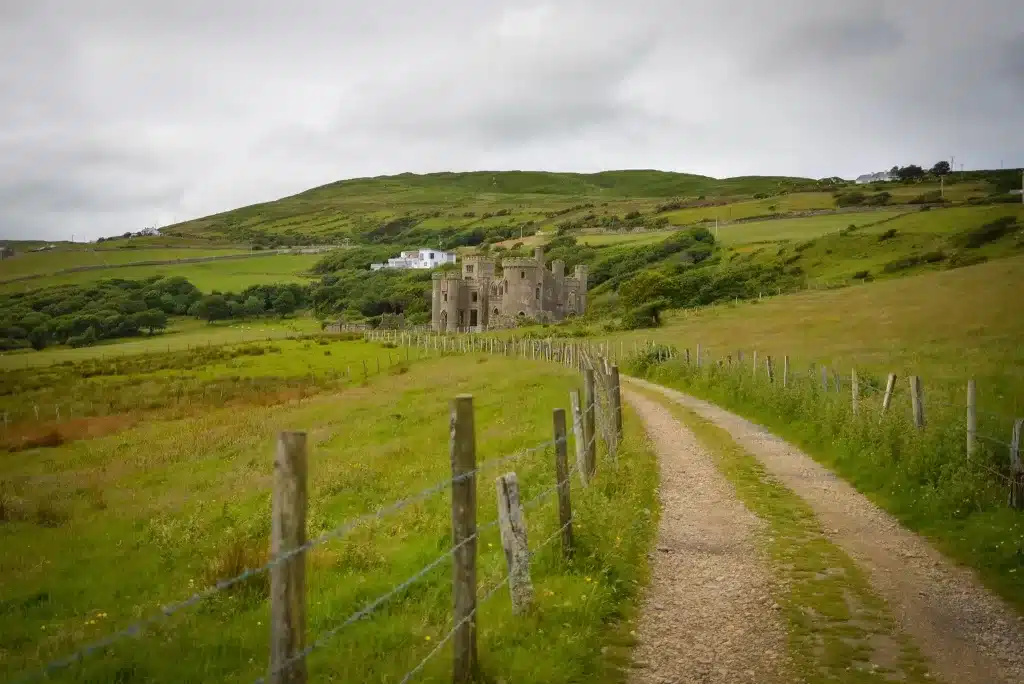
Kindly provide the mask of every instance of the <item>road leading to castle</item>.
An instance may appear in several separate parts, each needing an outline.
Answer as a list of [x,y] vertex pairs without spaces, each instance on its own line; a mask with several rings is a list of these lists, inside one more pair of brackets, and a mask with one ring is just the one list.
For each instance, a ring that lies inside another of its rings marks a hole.
[[[637,379],[625,377],[632,389],[625,396],[642,417],[662,459],[663,479],[660,495],[665,510],[651,586],[640,627],[638,659],[657,653],[656,668],[636,681],[693,681],[722,682],[767,681],[731,664],[746,661],[757,671],[775,649],[780,622],[789,633],[790,653],[797,667],[789,681],[942,681],[967,684],[1015,683],[1024,681],[1024,620],[1002,601],[988,592],[970,571],[958,567],[855,490],[799,450],[736,415],[682,393]],[[710,644],[713,666],[706,670],[672,660],[684,656],[678,641]],[[780,608],[778,622],[768,621],[760,599],[767,587],[753,559],[771,569],[773,593]],[[729,621],[691,614],[691,606],[713,601],[735,618]],[[720,570],[712,582],[693,582],[693,574],[711,554]],[[727,496],[709,467],[708,449],[720,471],[734,486]],[[757,525],[736,511],[737,497],[761,519]],[[717,515],[731,530],[727,537],[707,526]],[[743,554],[752,536],[761,553]]]

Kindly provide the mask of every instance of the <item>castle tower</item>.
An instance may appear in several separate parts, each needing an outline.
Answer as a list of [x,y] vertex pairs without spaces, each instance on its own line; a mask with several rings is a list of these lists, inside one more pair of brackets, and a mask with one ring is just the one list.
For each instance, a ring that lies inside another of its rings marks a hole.
[[460,275],[454,272],[434,272],[432,276],[432,327],[435,332],[454,332],[467,325],[465,320],[460,321],[460,311],[462,314],[462,320],[466,318],[465,308],[462,301],[465,297],[464,284]]
[[543,266],[536,259],[520,258],[511,258],[502,260],[505,284],[507,291],[502,294],[502,307],[505,315],[514,318],[520,314],[533,318],[537,318],[541,315],[543,296],[542,288],[543,282]]
[[471,255],[463,258],[462,265],[462,272],[463,278],[481,280],[490,280],[494,279],[495,273],[495,261],[487,257],[480,255]]
[[574,270],[574,279],[576,282],[576,312],[581,315],[586,312],[586,304],[587,298],[586,296],[588,284],[588,267],[585,265],[577,265]]

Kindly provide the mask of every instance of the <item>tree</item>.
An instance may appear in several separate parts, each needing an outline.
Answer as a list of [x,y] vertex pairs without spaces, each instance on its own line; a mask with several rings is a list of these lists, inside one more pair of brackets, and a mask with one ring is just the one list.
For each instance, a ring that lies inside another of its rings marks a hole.
[[653,301],[665,298],[671,293],[672,283],[667,277],[656,271],[642,271],[631,279],[622,284],[619,290],[619,294],[625,309],[635,309]]
[[159,309],[148,309],[148,310],[138,313],[133,316],[133,320],[138,327],[148,329],[149,335],[153,335],[156,329],[163,329],[167,327],[168,318],[165,312]]
[[950,173],[951,169],[950,165],[948,161],[943,160],[936,163],[931,169],[931,173],[935,175],[940,176],[946,175]]
[[909,180],[913,180],[924,176],[924,172],[923,168],[917,165],[912,164],[907,166],[899,168],[897,174],[900,180],[904,181]]
[[272,307],[274,312],[283,317],[295,311],[297,305],[295,295],[289,290],[284,290],[273,300]]
[[189,313],[211,322],[215,320],[221,320],[229,317],[230,311],[228,304],[224,297],[219,295],[208,295],[200,299],[189,309]]
[[257,317],[263,314],[265,308],[264,301],[261,297],[254,295],[250,295],[243,303],[243,312],[246,317]]

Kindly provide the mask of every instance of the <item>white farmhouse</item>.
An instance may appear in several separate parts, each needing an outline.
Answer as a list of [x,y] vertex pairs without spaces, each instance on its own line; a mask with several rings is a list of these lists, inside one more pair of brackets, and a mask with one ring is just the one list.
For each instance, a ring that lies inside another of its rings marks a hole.
[[878,173],[865,174],[857,177],[855,182],[858,184],[866,184],[874,182],[889,182],[895,179],[893,177],[889,172],[883,171]]
[[387,263],[375,263],[370,266],[371,270],[378,270],[384,268],[407,269],[430,269],[448,263],[456,263],[456,254],[433,249],[422,248],[418,250],[402,251],[398,257],[388,259]]

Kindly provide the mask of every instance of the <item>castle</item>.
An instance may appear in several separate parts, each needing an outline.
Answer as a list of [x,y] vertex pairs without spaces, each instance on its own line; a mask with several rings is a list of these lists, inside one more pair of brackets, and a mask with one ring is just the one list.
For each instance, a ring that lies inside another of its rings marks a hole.
[[569,316],[583,314],[586,308],[587,266],[576,266],[572,277],[566,277],[564,261],[554,260],[549,271],[545,269],[543,248],[535,248],[534,258],[503,258],[501,277],[495,274],[495,260],[482,256],[469,256],[463,259],[461,274],[454,271],[434,272],[432,284],[432,329],[437,332],[474,331],[515,326],[521,317],[543,322],[559,321]]

